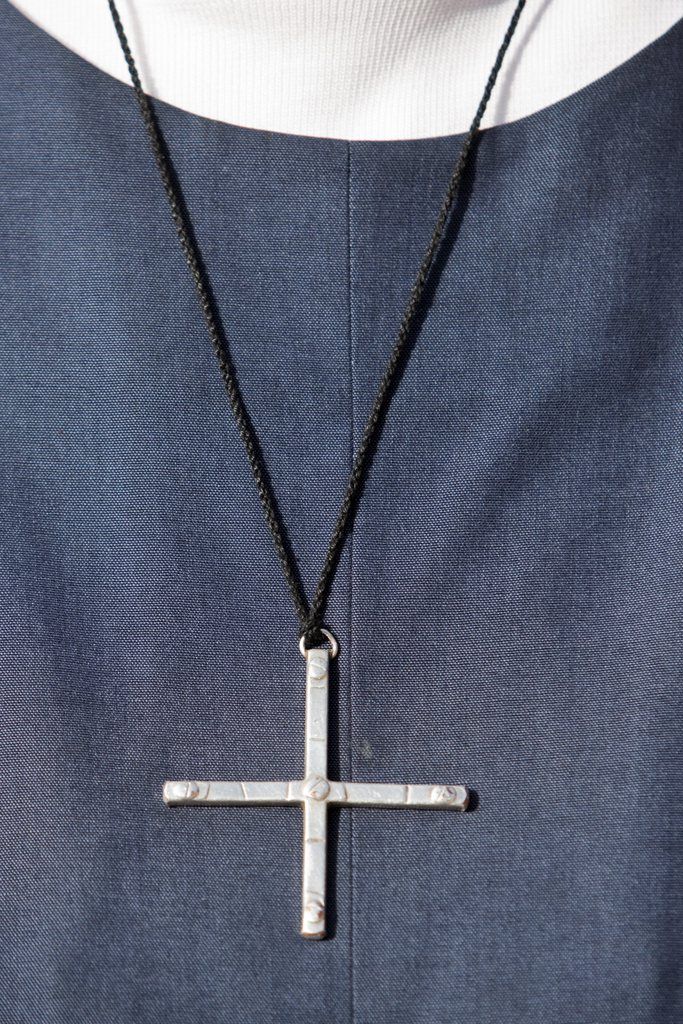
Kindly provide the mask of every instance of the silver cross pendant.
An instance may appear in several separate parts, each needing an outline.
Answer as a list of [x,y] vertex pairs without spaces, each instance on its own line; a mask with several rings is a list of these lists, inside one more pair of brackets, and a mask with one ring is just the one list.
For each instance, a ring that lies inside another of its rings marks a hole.
[[[211,781],[166,781],[163,790],[164,801],[171,806],[198,804],[225,805],[270,805],[299,804],[303,809],[303,874],[301,934],[306,939],[323,939],[325,935],[325,915],[327,812],[329,806],[392,807],[426,808],[434,810],[465,811],[469,797],[467,789],[460,785],[413,785],[331,781],[327,776],[329,661],[330,651],[326,648],[312,648],[305,652],[307,666],[306,685],[305,776],[303,780],[251,782]],[[336,641],[333,641],[332,654],[336,654]]]

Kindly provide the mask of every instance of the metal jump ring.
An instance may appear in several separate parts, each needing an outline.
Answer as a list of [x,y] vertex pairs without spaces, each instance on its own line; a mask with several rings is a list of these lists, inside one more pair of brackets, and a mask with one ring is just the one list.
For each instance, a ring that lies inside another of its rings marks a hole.
[[[336,658],[339,650],[339,645],[337,640],[331,632],[324,628],[320,627],[319,632],[323,634],[330,646],[329,654],[332,659]],[[301,655],[305,658],[307,654],[307,649],[305,646],[305,633],[300,637],[299,648]]]

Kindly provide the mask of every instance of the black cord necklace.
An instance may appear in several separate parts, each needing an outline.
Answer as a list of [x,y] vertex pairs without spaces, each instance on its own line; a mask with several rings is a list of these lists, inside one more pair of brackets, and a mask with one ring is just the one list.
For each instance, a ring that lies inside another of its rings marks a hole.
[[329,661],[339,651],[336,639],[322,624],[327,598],[346,537],[351,529],[354,513],[393,390],[410,349],[415,330],[417,314],[424,296],[431,267],[443,238],[472,144],[526,0],[519,0],[490,73],[477,111],[460,149],[430,241],[418,271],[400,327],[358,448],[315,593],[309,607],[266,470],[257,437],[246,410],[227,345],[214,309],[206,275],[162,133],[149,100],[143,89],[114,0],[108,2],[172,213],[230,401],[282,567],[294,601],[301,628],[300,649],[306,660],[305,775],[300,780],[244,782],[175,780],[164,782],[163,797],[169,805],[299,804],[304,814],[301,934],[308,939],[325,938],[327,811],[329,806],[421,807],[436,810],[464,811],[468,806],[469,792],[463,785],[419,785],[332,781],[327,776]]
[[415,338],[415,325],[436,256],[441,244],[458,193],[473,141],[478,131],[502,64],[526,1],[518,0],[489,75],[474,117],[460,148],[431,237],[415,278],[404,313],[357,450],[314,594],[310,604],[302,585],[296,561],[266,469],[261,447],[241,393],[228,345],[215,310],[205,269],[166,143],[150,100],[143,89],[135,61],[114,0],[107,0],[168,201],[179,239],[198,297],[204,319],[218,362],[238,430],[243,442],[267,522],[298,617],[303,649],[320,642],[327,601],[345,542],[352,528],[356,508],[384,422],[392,394]]

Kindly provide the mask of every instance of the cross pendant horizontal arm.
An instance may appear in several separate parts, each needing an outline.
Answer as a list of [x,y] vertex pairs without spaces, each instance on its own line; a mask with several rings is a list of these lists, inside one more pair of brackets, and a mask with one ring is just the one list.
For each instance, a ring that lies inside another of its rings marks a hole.
[[[181,780],[164,783],[163,795],[165,802],[174,806],[189,805],[197,803],[227,806],[245,805],[273,805],[300,804],[313,797],[306,791],[307,780],[250,782],[208,781]],[[329,792],[324,799],[329,805],[431,808],[461,810],[465,809],[461,804],[467,800],[467,792],[464,786],[441,786],[373,783],[344,783],[320,779],[329,785]]]
[[467,789],[459,785],[432,785],[388,784],[332,781],[327,778],[329,652],[324,647],[307,650],[305,773],[304,780],[261,782],[199,781],[166,781],[163,792],[165,802],[170,805],[208,804],[229,806],[242,804],[253,805],[299,804],[304,808],[303,882],[301,935],[319,940],[325,936],[325,890],[328,805],[338,806],[427,808],[437,810],[465,811],[469,797]]

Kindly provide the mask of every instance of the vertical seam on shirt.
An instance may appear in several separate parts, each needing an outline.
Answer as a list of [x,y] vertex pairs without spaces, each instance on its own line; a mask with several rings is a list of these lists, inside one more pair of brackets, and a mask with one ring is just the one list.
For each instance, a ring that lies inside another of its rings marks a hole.
[[[350,463],[352,467],[355,449],[354,351],[353,340],[351,224],[351,143],[347,140],[347,179],[346,202],[347,237],[347,306],[348,330],[348,358],[350,389],[350,424],[349,437]],[[354,544],[355,530],[352,529],[349,542],[348,627],[348,716],[347,727],[349,756],[349,780],[353,781],[353,598]],[[355,1021],[354,921],[354,832],[353,809],[349,807],[349,978],[350,1018],[351,1024]]]

